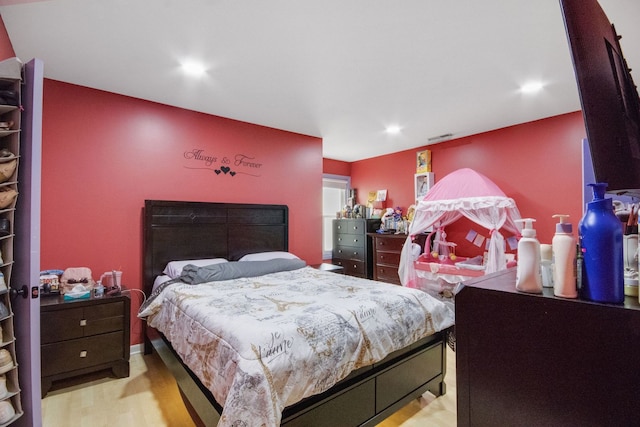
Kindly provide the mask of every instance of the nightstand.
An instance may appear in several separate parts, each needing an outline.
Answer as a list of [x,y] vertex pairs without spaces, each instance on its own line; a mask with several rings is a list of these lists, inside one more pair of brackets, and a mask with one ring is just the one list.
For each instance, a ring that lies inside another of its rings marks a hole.
[[127,290],[119,295],[70,301],[64,301],[62,297],[40,297],[41,323],[41,373],[42,397],[46,395],[54,381],[110,368],[115,377],[129,377],[130,336],[130,300]]

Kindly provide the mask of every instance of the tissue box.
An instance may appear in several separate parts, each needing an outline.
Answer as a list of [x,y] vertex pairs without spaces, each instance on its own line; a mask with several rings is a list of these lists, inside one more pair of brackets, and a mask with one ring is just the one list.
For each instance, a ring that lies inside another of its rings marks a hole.
[[66,301],[70,300],[89,299],[91,293],[88,289],[87,291],[74,293],[65,293],[63,299]]

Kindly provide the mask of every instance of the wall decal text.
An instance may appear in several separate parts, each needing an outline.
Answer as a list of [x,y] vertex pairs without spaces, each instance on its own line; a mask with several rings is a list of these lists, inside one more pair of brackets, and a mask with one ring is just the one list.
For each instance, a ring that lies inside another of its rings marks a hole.
[[203,169],[213,171],[218,176],[229,176],[233,177],[240,174],[256,177],[260,177],[259,170],[262,168],[263,164],[255,160],[255,158],[245,154],[236,154],[232,157],[211,155],[206,153],[204,149],[194,148],[193,150],[184,152],[184,158],[193,162],[199,162],[202,166],[185,166],[185,168],[192,169]]

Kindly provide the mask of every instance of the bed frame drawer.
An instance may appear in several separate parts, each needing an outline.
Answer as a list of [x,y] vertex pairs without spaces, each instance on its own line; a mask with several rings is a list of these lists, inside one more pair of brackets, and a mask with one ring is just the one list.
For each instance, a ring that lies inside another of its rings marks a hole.
[[371,418],[375,415],[375,403],[373,398],[375,391],[375,380],[371,379],[352,388],[347,390],[343,393],[322,406],[322,417],[317,411],[307,412],[296,418],[289,420],[283,420],[283,425],[287,427],[324,427],[347,426],[357,426],[362,424]]
[[376,378],[376,411],[380,412],[393,404],[398,400],[398,396],[407,395],[422,386],[424,382],[424,378],[435,378],[442,373],[438,366],[442,366],[443,358],[443,349],[441,345],[436,345],[416,354],[415,356],[400,365],[391,368]]

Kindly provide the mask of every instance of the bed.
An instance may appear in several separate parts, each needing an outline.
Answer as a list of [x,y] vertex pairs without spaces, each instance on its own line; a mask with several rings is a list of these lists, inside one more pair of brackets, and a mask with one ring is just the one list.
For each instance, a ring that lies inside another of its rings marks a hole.
[[[234,204],[219,203],[146,200],[144,210],[144,247],[143,268],[145,293],[150,296],[154,282],[170,261],[220,258],[236,261],[248,254],[288,250],[288,207],[281,205]],[[397,349],[374,363],[363,366],[354,365],[354,370],[327,389],[284,407],[277,419],[283,426],[336,426],[375,425],[414,399],[429,391],[438,397],[446,392],[444,380],[446,369],[446,331],[442,329]],[[182,397],[197,425],[252,425],[246,422],[226,419],[224,408],[204,384],[212,381],[208,373],[203,377],[197,365],[183,363],[184,349],[176,343],[174,348],[164,334],[145,324],[145,353],[156,351],[175,377]],[[339,280],[359,280],[352,283],[356,287],[364,283],[372,284],[372,290],[377,286],[393,286],[335,274],[320,271],[307,266],[300,268],[300,276],[329,280],[340,286]],[[273,276],[295,274],[294,270],[263,276],[271,280]],[[277,377],[270,382],[279,382]],[[178,284],[176,289],[186,285]]]

